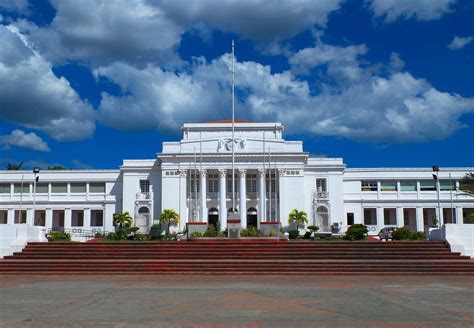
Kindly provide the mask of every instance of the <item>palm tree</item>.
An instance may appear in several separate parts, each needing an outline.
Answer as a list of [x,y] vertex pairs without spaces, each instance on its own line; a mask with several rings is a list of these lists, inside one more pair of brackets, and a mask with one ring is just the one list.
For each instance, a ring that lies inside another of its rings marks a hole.
[[114,225],[120,230],[124,229],[129,228],[132,224],[133,219],[132,218],[128,212],[121,212],[123,213],[114,214],[113,219]]
[[21,163],[17,165],[15,164],[8,163],[7,166],[7,170],[21,170],[21,168],[24,162],[21,162]]
[[175,210],[171,209],[166,209],[161,213],[159,222],[163,225],[166,225],[166,234],[169,235],[169,229],[171,224],[178,224],[179,222],[179,217],[178,213]]
[[297,229],[301,227],[303,225],[308,223],[307,214],[306,212],[297,210],[298,209],[293,209],[289,214],[288,219],[289,223],[294,223]]

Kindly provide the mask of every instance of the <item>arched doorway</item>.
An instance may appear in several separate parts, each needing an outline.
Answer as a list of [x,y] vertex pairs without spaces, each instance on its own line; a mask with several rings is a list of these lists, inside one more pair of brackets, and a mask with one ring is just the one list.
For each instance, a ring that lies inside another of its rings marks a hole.
[[249,227],[251,226],[256,228],[257,226],[257,212],[256,208],[252,207],[249,207],[247,211],[247,227]]
[[319,206],[316,211],[315,224],[317,226],[321,229],[318,231],[325,232],[329,231],[329,221],[328,208],[324,206]]
[[214,227],[217,227],[218,219],[218,209],[214,207],[213,207],[208,210],[208,224],[210,225],[214,225]]
[[149,208],[145,206],[143,206],[139,208],[137,217],[135,221],[136,226],[140,228],[140,230],[145,231],[148,227],[149,226],[150,212]]

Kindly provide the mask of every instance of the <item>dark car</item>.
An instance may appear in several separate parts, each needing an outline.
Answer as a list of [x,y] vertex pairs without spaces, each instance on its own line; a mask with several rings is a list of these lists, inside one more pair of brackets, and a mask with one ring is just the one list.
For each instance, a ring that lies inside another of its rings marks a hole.
[[392,227],[386,227],[381,229],[378,235],[380,240],[384,240],[388,241],[389,239],[393,240],[393,232],[396,231],[396,228]]

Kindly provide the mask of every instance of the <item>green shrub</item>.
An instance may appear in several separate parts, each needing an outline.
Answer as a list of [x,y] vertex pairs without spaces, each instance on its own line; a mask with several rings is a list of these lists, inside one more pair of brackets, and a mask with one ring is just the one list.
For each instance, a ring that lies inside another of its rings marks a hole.
[[426,240],[426,234],[423,232],[412,232],[410,236],[410,240]]
[[292,230],[288,232],[289,234],[289,239],[297,239],[299,236],[299,231],[297,230]]
[[133,240],[140,241],[145,241],[150,240],[150,239],[149,235],[145,234],[136,234],[132,237],[134,237]]
[[208,225],[207,229],[203,236],[206,237],[216,237],[217,235],[216,230],[214,226],[215,225],[209,224],[211,225]]
[[260,229],[259,231],[256,227],[250,226],[245,229],[242,229],[241,232],[241,236],[244,237],[259,237],[261,234]]
[[203,237],[203,233],[198,231],[196,231],[192,233],[191,238],[198,238]]
[[394,240],[409,240],[411,236],[412,232],[406,228],[404,227],[402,227],[395,230],[392,235]]
[[357,240],[361,240],[365,239],[368,232],[368,230],[366,226],[362,224],[354,224],[349,227],[344,237],[345,240],[350,240],[352,241]]
[[308,226],[307,228],[311,233],[316,232],[319,230],[319,227],[312,225]]
[[105,237],[106,239],[111,240],[124,240],[125,238],[125,236],[123,234],[115,232],[109,232]]
[[99,238],[104,236],[104,234],[102,232],[98,231],[94,234],[95,239],[96,238]]
[[161,228],[161,224],[153,224],[150,228],[149,235],[150,239],[154,240],[163,238],[162,237],[161,234],[162,230]]
[[52,231],[47,237],[48,241],[71,241],[71,235],[68,233],[61,231]]

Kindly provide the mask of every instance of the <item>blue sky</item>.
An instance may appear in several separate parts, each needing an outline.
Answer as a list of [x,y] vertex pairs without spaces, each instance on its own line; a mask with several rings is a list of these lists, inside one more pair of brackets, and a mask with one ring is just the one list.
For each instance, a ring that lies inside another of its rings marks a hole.
[[474,166],[474,2],[450,0],[244,1],[168,1],[94,1],[0,0],[0,167],[25,161],[26,167],[60,164],[68,168],[117,168],[125,158],[154,158],[164,140],[179,140],[181,123],[225,119],[231,116],[230,69],[230,47],[232,38],[236,43],[237,118],[255,121],[279,121],[284,124],[286,140],[304,140],[305,150],[316,156],[343,157],[348,167]]

